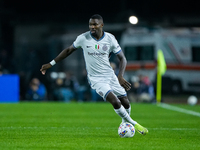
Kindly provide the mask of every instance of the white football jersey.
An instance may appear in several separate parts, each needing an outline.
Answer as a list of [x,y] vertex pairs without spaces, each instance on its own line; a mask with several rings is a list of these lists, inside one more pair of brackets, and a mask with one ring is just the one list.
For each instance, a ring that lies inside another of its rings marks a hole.
[[86,66],[86,69],[89,76],[94,76],[98,77],[98,76],[102,77],[106,75],[107,76],[111,76],[114,72],[111,66],[110,65],[109,59],[109,55],[112,51],[115,54],[119,53],[121,51],[121,47],[119,45],[117,41],[113,35],[107,32],[104,32],[104,34],[101,39],[97,40],[91,35],[90,31],[88,31],[78,36],[74,42],[73,45],[75,48],[82,48],[83,50],[84,57]]

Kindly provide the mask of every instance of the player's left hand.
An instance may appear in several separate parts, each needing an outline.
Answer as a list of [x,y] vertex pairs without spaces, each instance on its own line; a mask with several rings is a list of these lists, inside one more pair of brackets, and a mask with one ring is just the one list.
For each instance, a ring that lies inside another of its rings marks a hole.
[[122,87],[127,91],[129,91],[131,88],[131,84],[122,77],[118,77],[119,82]]

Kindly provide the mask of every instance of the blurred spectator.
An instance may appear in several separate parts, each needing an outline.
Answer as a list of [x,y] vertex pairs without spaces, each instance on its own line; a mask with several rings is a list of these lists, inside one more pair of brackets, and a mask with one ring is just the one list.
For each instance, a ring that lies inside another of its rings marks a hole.
[[71,72],[65,72],[65,78],[61,78],[59,77],[55,80],[55,84],[53,92],[53,96],[55,100],[69,102],[74,99],[76,99],[76,94],[78,90],[79,86],[79,84],[76,79]]
[[86,101],[88,98],[89,93],[90,89],[90,88],[87,78],[87,71],[84,69],[82,72],[82,77],[80,81],[80,85],[78,91],[78,100],[79,102]]
[[25,75],[25,83],[28,83],[28,81],[31,81],[29,80],[36,76],[38,77],[40,75],[38,71],[39,66],[40,66],[38,58],[39,58],[39,56],[36,50],[32,48],[31,48],[29,49],[28,49],[24,55],[25,61],[23,62],[25,62],[24,66],[25,68],[24,72],[26,72]]
[[55,100],[59,101],[63,101],[67,102],[71,101],[74,97],[74,95],[73,91],[69,88],[65,87],[64,83],[64,79],[60,78],[57,78],[55,81],[55,88],[53,92],[53,96]]
[[91,101],[93,102],[102,101],[103,100],[101,96],[98,94],[97,93],[94,89],[90,88],[91,96]]
[[153,85],[149,79],[149,77],[147,76],[139,75],[138,77],[134,77],[131,82],[133,87],[132,86],[131,92],[132,92],[135,94],[135,99],[133,98],[134,96],[131,94],[129,95],[132,96],[130,99],[133,101],[144,102],[153,102],[153,101],[155,98],[154,89]]
[[78,92],[78,101],[80,102],[85,101],[89,101],[87,100],[94,102],[98,101],[98,100],[102,99],[96,92],[95,90],[91,89],[91,88],[88,82],[87,75],[87,71],[84,69],[82,72],[82,79],[80,80],[80,84]]
[[26,100],[40,101],[45,100],[46,100],[46,94],[47,96],[46,88],[43,83],[42,84],[38,78],[33,78],[30,83],[29,86],[29,87],[26,93]]

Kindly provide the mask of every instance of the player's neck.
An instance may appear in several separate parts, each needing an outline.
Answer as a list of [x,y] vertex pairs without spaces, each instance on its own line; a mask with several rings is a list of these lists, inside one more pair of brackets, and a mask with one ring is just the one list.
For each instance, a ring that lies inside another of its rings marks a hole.
[[95,37],[97,41],[98,40],[101,39],[103,37],[104,33],[102,30],[101,33]]

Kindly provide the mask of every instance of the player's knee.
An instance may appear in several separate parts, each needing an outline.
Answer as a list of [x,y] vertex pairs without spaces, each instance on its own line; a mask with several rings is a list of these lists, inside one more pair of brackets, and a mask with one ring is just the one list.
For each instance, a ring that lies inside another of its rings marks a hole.
[[115,109],[119,109],[121,107],[121,103],[119,99],[111,92],[110,92],[107,97],[106,100],[112,104]]
[[112,102],[112,104],[115,109],[119,109],[121,106],[121,102],[118,100],[116,100]]
[[127,97],[121,97],[120,100],[125,109],[128,109],[130,107],[130,103]]

